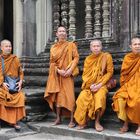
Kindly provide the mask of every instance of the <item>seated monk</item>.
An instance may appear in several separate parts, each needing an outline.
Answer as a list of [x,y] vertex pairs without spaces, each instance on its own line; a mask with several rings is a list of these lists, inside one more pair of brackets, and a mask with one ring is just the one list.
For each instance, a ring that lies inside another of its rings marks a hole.
[[[0,45],[2,52],[0,58],[0,120],[2,120],[8,123],[12,126],[17,130],[20,130],[20,127],[17,122],[23,118],[24,116],[25,118],[25,104],[24,106],[25,100],[24,95],[22,91],[21,92],[23,77],[23,73],[19,59],[15,56],[16,55],[11,54],[12,50],[11,42],[8,40],[4,40],[2,41],[1,41]],[[4,81],[4,77],[6,76],[15,77],[19,77],[20,81],[16,83],[18,91],[14,93],[10,93],[9,88],[9,84],[8,84]]]
[[[77,107],[75,112],[74,117],[79,126],[78,125],[78,129],[82,129],[86,127],[89,119],[94,120],[95,120],[95,127],[96,131],[103,131],[104,127],[100,124],[100,120],[106,108],[106,96],[108,92],[108,90],[106,84],[113,74],[113,65],[112,56],[108,53],[106,53],[102,52],[102,44],[100,40],[94,40],[90,42],[90,47],[92,54],[86,57],[84,64],[82,79],[83,81],[82,86],[82,90],[76,102]],[[103,66],[104,62],[106,64],[105,69],[105,74],[103,71]]]
[[124,127],[120,128],[120,133],[124,133],[128,131],[128,122],[134,123],[138,125],[138,127],[135,134],[140,136],[140,99],[140,39],[139,37],[135,37],[133,38],[132,38],[130,47],[132,51],[133,52],[128,53],[124,58],[121,70],[120,81],[120,89],[114,94],[113,98],[113,102],[112,107],[113,105],[113,109],[117,114],[118,118],[124,122],[123,126]]

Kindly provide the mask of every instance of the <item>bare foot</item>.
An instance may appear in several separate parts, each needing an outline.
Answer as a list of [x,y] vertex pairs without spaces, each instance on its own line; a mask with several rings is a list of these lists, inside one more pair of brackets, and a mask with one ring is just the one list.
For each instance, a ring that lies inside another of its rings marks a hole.
[[135,134],[139,136],[140,136],[140,126],[138,126],[138,127]]
[[126,126],[122,126],[124,127],[120,128],[120,134],[122,134],[128,132],[128,127]]
[[95,127],[96,131],[100,132],[104,130],[103,126],[99,123],[97,122],[95,122]]
[[78,125],[77,130],[81,130],[86,128],[88,126],[85,124],[83,125]]
[[54,123],[51,125],[57,125],[61,124],[61,120],[60,119],[56,119]]
[[21,127],[21,126],[17,124],[13,124],[13,128],[14,127],[16,131],[20,131]]
[[70,122],[68,126],[70,128],[72,128],[76,126],[77,125],[73,122]]

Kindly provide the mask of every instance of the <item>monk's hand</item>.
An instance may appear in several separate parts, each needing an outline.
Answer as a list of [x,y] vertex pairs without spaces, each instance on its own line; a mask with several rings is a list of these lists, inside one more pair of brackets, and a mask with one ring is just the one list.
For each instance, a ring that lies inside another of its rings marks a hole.
[[4,82],[2,85],[5,89],[9,90],[9,84],[8,84]]
[[93,89],[93,92],[97,92],[102,86],[102,83],[98,83],[100,84],[96,84]]
[[66,72],[67,71],[63,70],[57,69],[57,73],[62,76],[64,77]]
[[90,87],[90,89],[93,93],[94,92],[94,88],[96,84],[92,84]]
[[67,69],[64,76],[67,77],[71,76],[72,72],[73,71],[69,68],[70,69]]
[[18,83],[17,81],[17,87],[16,87],[18,90],[18,92],[21,90],[23,81],[21,79]]

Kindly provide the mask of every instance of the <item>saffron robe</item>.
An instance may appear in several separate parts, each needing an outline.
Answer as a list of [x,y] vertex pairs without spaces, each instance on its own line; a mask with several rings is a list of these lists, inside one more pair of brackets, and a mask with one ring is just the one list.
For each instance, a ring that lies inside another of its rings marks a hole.
[[138,124],[140,124],[140,87],[140,54],[135,54],[131,52],[132,53],[127,54],[124,58],[121,70],[120,85],[121,86],[119,90],[114,94],[113,99],[113,105],[112,103],[113,109],[116,113],[117,111],[118,118],[124,121],[126,121],[126,119],[131,122]]
[[66,70],[70,62],[68,61],[72,58],[68,58],[71,56],[73,57],[70,68],[73,70],[77,65],[79,60],[79,56],[76,45],[72,42],[65,41],[63,42],[58,42],[54,44],[51,48],[50,53],[50,65],[49,74],[46,87],[44,98],[48,102],[51,109],[54,110],[54,104],[57,106],[62,107],[68,114],[70,110],[71,111],[74,111],[75,103],[74,87],[74,83],[73,76],[65,77],[60,76],[57,72],[57,69],[61,69]]
[[[15,124],[25,116],[25,98],[23,92],[21,91],[18,93],[10,94],[8,90],[2,85],[4,81],[4,78],[2,70],[2,63],[0,60],[0,119],[7,122],[11,124]],[[22,81],[24,76],[19,59],[14,55],[10,54],[12,55],[2,55],[2,56],[4,59],[4,74],[13,77],[17,77],[19,76]]]
[[[101,109],[101,114],[102,116],[104,112],[106,107],[106,95],[108,91],[107,87],[106,86],[107,81],[112,77],[113,73],[113,63],[111,55],[108,53],[104,53],[102,52],[98,55],[92,54],[88,56],[85,60],[84,65],[82,78],[83,80],[82,86],[82,90],[76,102],[77,107],[75,112],[74,117],[76,121],[79,125],[83,125],[87,122],[87,118],[94,119],[95,119],[95,112],[99,109]],[[100,84],[98,83],[102,83],[102,87],[96,92],[93,93],[90,89],[90,86],[93,84]],[[106,62],[107,60],[106,67],[106,72],[104,75],[102,71],[102,67],[103,59],[104,55],[106,55]]]

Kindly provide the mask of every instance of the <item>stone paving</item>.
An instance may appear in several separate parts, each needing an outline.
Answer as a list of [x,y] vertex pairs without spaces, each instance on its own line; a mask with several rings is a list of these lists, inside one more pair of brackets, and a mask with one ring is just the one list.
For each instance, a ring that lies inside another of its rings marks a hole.
[[102,132],[96,132],[95,129],[94,129],[90,127],[86,129],[82,130],[77,130],[77,127],[73,128],[68,128],[67,124],[65,123],[60,125],[54,126],[52,126],[52,122],[48,121],[44,121],[42,122],[28,122],[27,124],[21,123],[22,127],[22,128],[20,132],[15,132],[14,128],[6,127],[5,129],[5,127],[0,130],[0,140],[140,140],[140,137],[135,135],[134,131],[125,133],[126,134],[119,134],[118,130],[114,127],[115,128],[111,127],[110,129],[106,129]]

